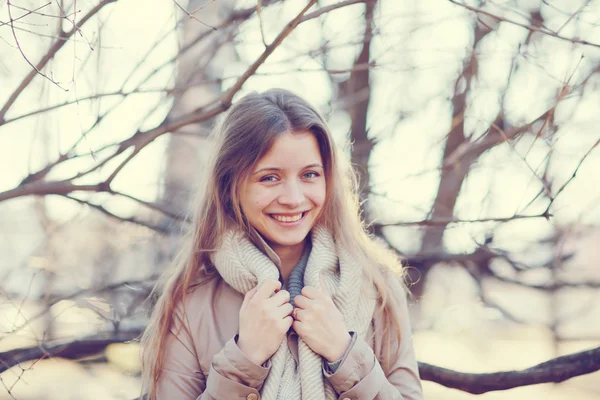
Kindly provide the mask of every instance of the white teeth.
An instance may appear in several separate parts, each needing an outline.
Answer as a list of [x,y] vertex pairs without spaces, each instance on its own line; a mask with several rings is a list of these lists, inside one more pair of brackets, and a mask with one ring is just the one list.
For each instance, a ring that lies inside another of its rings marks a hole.
[[289,217],[290,216],[286,216],[272,215],[273,218],[281,222],[295,222],[301,219],[303,214],[302,213],[295,216]]

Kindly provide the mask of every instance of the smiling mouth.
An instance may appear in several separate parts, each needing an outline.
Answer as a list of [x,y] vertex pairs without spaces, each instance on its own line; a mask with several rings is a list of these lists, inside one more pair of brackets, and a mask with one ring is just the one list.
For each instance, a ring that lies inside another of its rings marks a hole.
[[279,222],[286,223],[290,223],[297,222],[303,218],[307,213],[308,212],[304,212],[294,215],[286,215],[272,214],[268,214],[271,218]]

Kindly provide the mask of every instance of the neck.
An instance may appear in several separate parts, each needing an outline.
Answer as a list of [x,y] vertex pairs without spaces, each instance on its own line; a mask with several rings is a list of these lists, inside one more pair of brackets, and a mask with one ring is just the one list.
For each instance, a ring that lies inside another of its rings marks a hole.
[[290,275],[295,266],[297,265],[301,258],[303,254],[305,246],[305,241],[303,241],[297,245],[289,246],[280,246],[271,244],[271,247],[280,259],[281,263],[281,273],[284,284],[287,282]]

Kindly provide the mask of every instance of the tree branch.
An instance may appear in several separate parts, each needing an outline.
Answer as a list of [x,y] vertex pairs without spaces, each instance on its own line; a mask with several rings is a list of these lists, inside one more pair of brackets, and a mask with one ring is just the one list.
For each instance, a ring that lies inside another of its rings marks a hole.
[[[524,370],[479,374],[463,373],[425,363],[419,362],[419,370],[421,379],[438,383],[447,387],[458,389],[471,393],[478,394],[494,391],[512,389],[512,388],[550,382],[562,382],[568,379],[600,370],[600,347],[593,349],[555,358]],[[59,357],[74,360],[100,353],[110,344],[134,341],[141,335],[141,330],[127,331],[97,334],[62,344],[48,345],[42,343],[38,346],[16,349],[0,353],[0,373],[14,366],[28,361],[51,357]]]
[[510,371],[481,374],[462,373],[424,363],[419,363],[420,376],[424,380],[432,381],[448,387],[476,394],[486,393],[491,391],[506,390],[519,387],[543,383],[558,383],[574,377],[591,373],[600,370],[600,347],[594,349],[555,358],[527,369],[519,371]]
[[497,222],[508,222],[519,219],[545,218],[548,219],[553,215],[546,212],[538,215],[516,215],[509,217],[485,218],[470,220],[465,220],[450,218],[442,218],[428,219],[417,221],[405,221],[386,223],[374,223],[370,225],[383,227],[386,226],[444,226],[456,223],[474,223]]
[[539,290],[550,291],[554,291],[566,288],[600,288],[600,282],[558,282],[546,284],[536,284],[528,283],[515,279],[494,275],[493,276],[494,279],[510,284],[517,285],[522,287],[534,289]]
[[447,0],[452,3],[467,9],[476,13],[485,15],[494,19],[498,21],[506,22],[526,29],[532,32],[537,32],[560,39],[574,43],[580,43],[578,44],[588,45],[600,48],[600,44],[592,43],[584,40],[572,38],[568,38],[561,35],[555,32],[537,27],[528,25],[493,14],[489,12],[476,7],[461,3],[455,0]]
[[108,4],[119,0],[103,0],[91,10],[79,21],[79,25],[74,27],[67,32],[61,32],[59,36],[60,40],[57,40],[50,48],[46,54],[28,75],[24,79],[11,95],[3,107],[0,111],[0,125],[2,125],[5,120],[6,113],[25,89],[31,82],[38,72],[44,68],[45,66],[67,42],[69,38],[73,36],[77,31],[79,27],[84,25],[88,20]]
[[[22,19],[31,14],[38,14],[37,11],[51,4],[51,2],[49,2],[32,10],[24,10],[28,12],[20,16],[15,18],[9,17],[9,22],[1,22],[0,20],[0,27],[10,24],[11,25],[15,22],[20,21],[18,20]],[[9,1],[7,4],[9,8],[14,7],[19,9],[23,9],[23,8],[12,4],[11,5]],[[45,14],[40,14],[43,15]]]
[[60,84],[42,72],[40,68],[36,67],[29,59],[25,54],[20,44],[15,30],[14,21],[15,21],[12,16],[10,0],[7,0],[7,10],[9,18],[9,22],[15,43],[24,60],[25,60],[36,73],[42,76],[60,88],[66,91],[68,91],[61,87]]
[[140,330],[102,333],[60,344],[48,345],[41,343],[37,346],[24,348],[20,348],[0,353],[0,373],[1,373],[14,366],[28,361],[52,357],[59,357],[74,360],[96,354],[103,351],[110,344],[127,342],[135,340],[142,332]]
[[160,234],[166,234],[167,230],[159,226],[151,224],[134,217],[123,217],[118,215],[111,212],[101,205],[95,204],[88,201],[82,200],[72,196],[64,196],[69,199],[90,207],[97,210],[111,218],[123,222],[131,223],[140,226],[150,229]]

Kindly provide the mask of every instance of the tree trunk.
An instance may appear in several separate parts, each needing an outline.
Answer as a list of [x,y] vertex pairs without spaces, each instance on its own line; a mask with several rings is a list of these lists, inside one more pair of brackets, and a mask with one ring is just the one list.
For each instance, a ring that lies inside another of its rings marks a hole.
[[363,68],[365,64],[370,63],[370,50],[373,27],[374,10],[377,4],[376,0],[365,2],[365,28],[363,45],[360,53],[355,62],[355,66],[362,66],[353,70],[348,80],[342,83],[339,88],[340,92],[340,97],[344,99],[347,111],[351,119],[351,128],[350,137],[352,142],[351,161],[357,173],[358,179],[358,190],[363,212],[367,212],[368,208],[367,202],[370,189],[369,172],[369,160],[373,147],[373,143],[368,134],[367,118],[371,93],[369,68]]
[[[198,85],[202,81],[212,81],[222,77],[223,69],[226,64],[234,60],[235,56],[232,43],[220,44],[222,36],[228,34],[226,30],[222,32],[213,32],[197,44],[179,59],[176,82],[176,87],[192,86],[187,90],[176,94],[174,103],[167,120],[174,119],[195,109],[199,106],[217,98],[222,94],[220,82]],[[177,213],[185,213],[198,188],[198,184],[203,176],[207,155],[207,136],[213,124],[213,120],[202,123],[186,126],[184,132],[171,132],[166,153],[166,162],[163,181],[162,203]],[[219,23],[232,9],[234,1],[230,0],[207,3],[203,0],[191,0],[187,10],[195,10],[204,5],[201,13],[196,14],[203,24],[191,18],[186,19],[183,31],[182,46],[187,45]],[[219,55],[215,56],[216,48],[219,48]],[[177,228],[177,224],[171,224],[172,228]]]
[[[472,165],[483,151],[470,153],[451,166],[443,167],[445,160],[456,151],[458,147],[468,141],[464,135],[464,117],[466,106],[466,98],[470,88],[471,80],[477,75],[477,68],[476,49],[479,42],[484,36],[485,32],[476,23],[475,32],[475,40],[472,52],[455,84],[455,94],[452,100],[453,110],[451,129],[447,136],[442,160],[440,164],[442,165],[438,189],[430,214],[430,220],[452,219],[454,213],[454,209],[463,183]],[[421,245],[421,253],[425,254],[432,253],[440,253],[444,252],[443,237],[446,228],[445,224],[424,227],[425,231]],[[427,274],[432,266],[433,262],[425,262],[416,266],[420,276],[411,287],[411,291],[417,298],[422,296]]]

